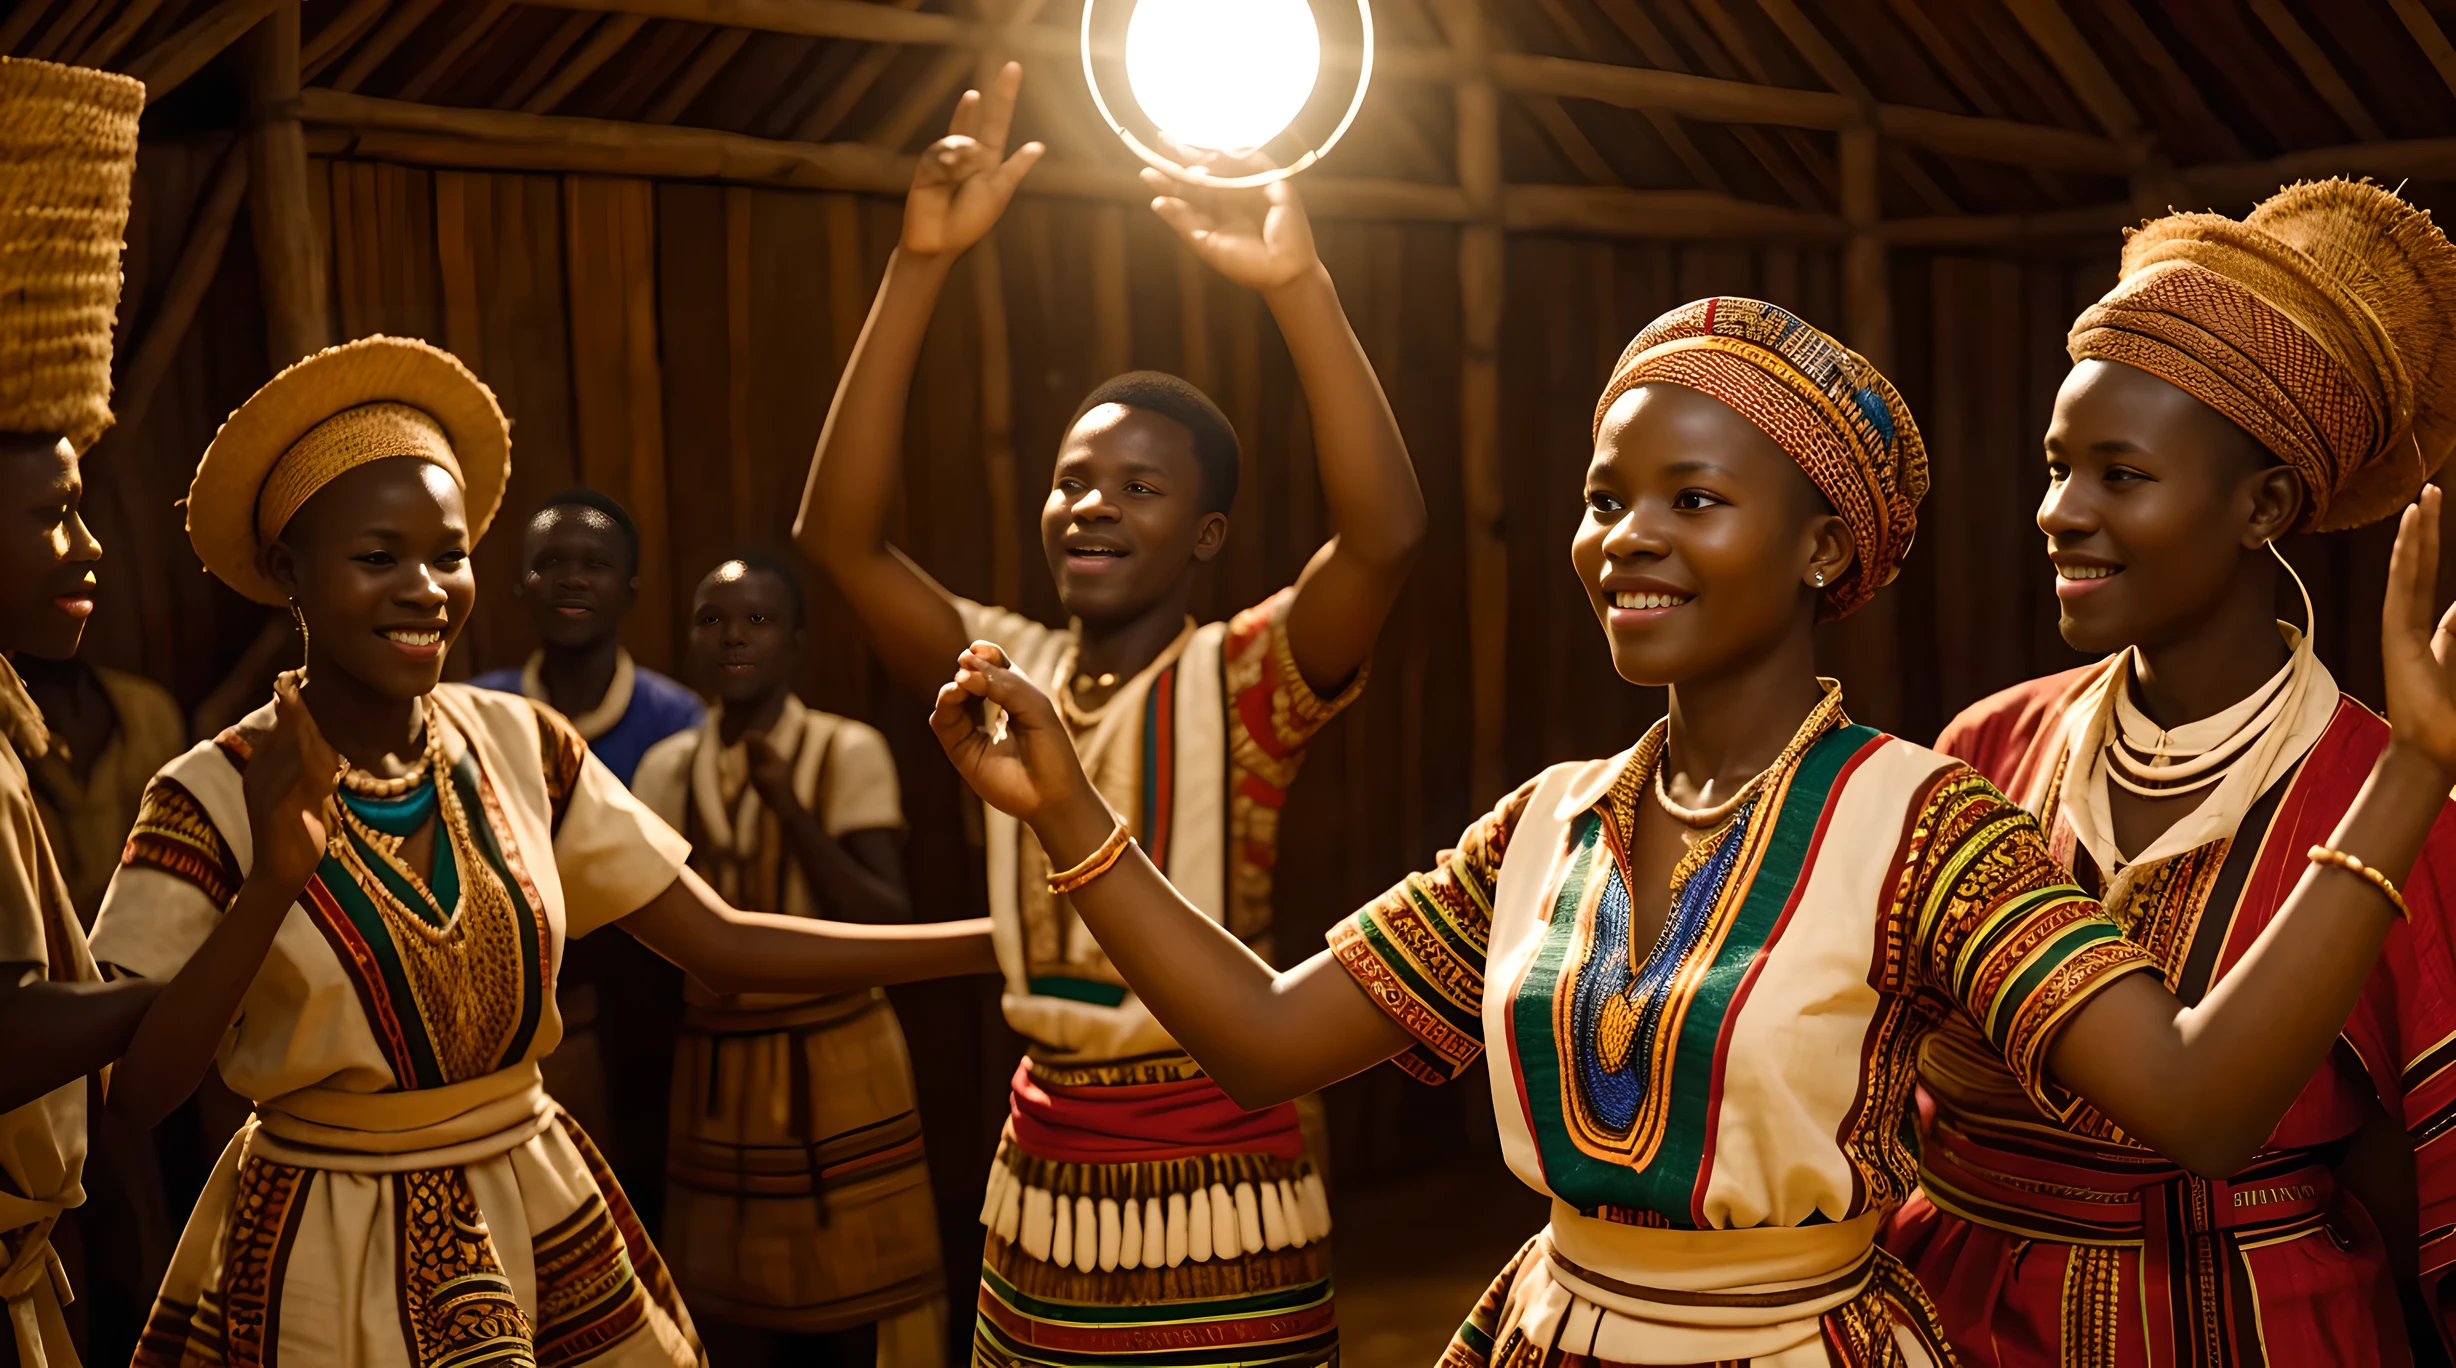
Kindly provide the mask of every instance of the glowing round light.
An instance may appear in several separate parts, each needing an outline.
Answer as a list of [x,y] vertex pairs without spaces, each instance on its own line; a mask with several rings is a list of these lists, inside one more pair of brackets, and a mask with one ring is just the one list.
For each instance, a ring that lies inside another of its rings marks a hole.
[[1308,0],[1140,0],[1128,23],[1125,51],[1126,76],[1137,101],[1156,125],[1179,144],[1204,150],[1243,151],[1263,146],[1289,126],[1306,105],[1318,79],[1321,58],[1320,37]]

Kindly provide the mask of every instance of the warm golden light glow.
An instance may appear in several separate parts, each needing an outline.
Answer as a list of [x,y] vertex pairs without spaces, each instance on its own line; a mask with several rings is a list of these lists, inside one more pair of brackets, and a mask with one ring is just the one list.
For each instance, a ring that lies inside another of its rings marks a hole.
[[1128,82],[1145,113],[1173,140],[1192,149],[1245,152],[1263,146],[1289,126],[1309,100],[1320,72],[1321,46],[1316,21],[1307,0],[1140,0],[1128,22],[1125,55]]

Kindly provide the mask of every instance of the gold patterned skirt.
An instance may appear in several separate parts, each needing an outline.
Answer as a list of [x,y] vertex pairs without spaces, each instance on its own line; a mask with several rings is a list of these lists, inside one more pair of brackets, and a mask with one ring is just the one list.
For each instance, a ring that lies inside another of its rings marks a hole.
[[[354,1097],[322,1092],[304,1115],[262,1106],[226,1150],[190,1219],[131,1368],[249,1368],[280,1363],[328,1368],[427,1368],[590,1363],[605,1368],[694,1368],[705,1363],[690,1319],[654,1245],[592,1142],[539,1088],[533,1064],[445,1089]],[[364,1105],[398,1119],[404,1109],[426,1106],[446,1120],[412,1130],[334,1125],[336,1113]]]
[[695,992],[675,1058],[664,1243],[689,1302],[703,1317],[775,1331],[818,1333],[881,1322],[882,1363],[913,1357],[938,1363],[944,1323],[944,1276],[909,1054],[892,1006],[876,990],[825,998],[736,998],[718,1002]]

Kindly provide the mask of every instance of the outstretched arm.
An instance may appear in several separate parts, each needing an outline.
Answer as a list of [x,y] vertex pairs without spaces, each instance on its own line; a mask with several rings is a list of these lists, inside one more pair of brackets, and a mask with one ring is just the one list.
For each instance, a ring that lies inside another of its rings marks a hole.
[[840,840],[829,833],[818,815],[803,805],[793,791],[789,765],[763,734],[753,733],[744,738],[749,752],[751,781],[776,818],[790,854],[821,911],[832,919],[869,924],[897,924],[911,921],[911,908],[903,871],[901,832],[888,828],[849,831]]
[[44,967],[36,964],[0,964],[0,976],[13,986],[0,990],[0,1038],[12,1042],[12,1048],[0,1055],[0,1113],[24,1106],[75,1080],[94,1073],[124,1053],[161,986],[134,978],[105,983],[48,981],[40,977]]
[[1005,149],[1021,68],[1009,62],[986,93],[968,90],[957,107],[948,135],[924,151],[908,198],[902,236],[837,391],[818,443],[794,533],[798,547],[834,579],[877,642],[885,665],[902,683],[925,692],[935,688],[965,634],[951,596],[885,540],[898,483],[909,393],[928,325],[955,259],[988,232],[1043,149],[1034,142],[1007,156]]
[[203,944],[158,992],[114,1074],[107,1105],[140,1126],[153,1127],[194,1090],[222,1042],[281,925],[323,857],[330,828],[326,814],[338,784],[341,761],[317,728],[300,697],[295,671],[276,678],[277,713],[273,732],[256,743],[243,780],[255,858],[244,884]]
[[[1337,694],[1361,667],[1400,593],[1426,529],[1426,508],[1395,415],[1316,252],[1310,224],[1287,180],[1250,191],[1191,191],[1154,170],[1144,171],[1145,184],[1166,192],[1152,205],[1198,256],[1225,276],[1262,293],[1286,341],[1314,424],[1320,480],[1335,534],[1312,558],[1299,577],[1286,625],[1292,657],[1308,685],[1324,698]],[[942,674],[946,655],[931,663]]]
[[[2053,1075],[2143,1142],[2199,1174],[2224,1177],[2255,1153],[2333,1046],[2372,968],[2390,925],[2390,904],[2368,881],[2342,869],[2314,865],[2244,959],[2201,1003],[2187,1008],[2150,975],[2128,974],[2083,1003],[2049,1047]],[[1327,1082],[1406,1047],[1410,1041],[1336,965],[1319,958],[1293,974],[1277,975],[1184,902],[1132,848],[1109,873],[1070,894],[1074,907],[1160,1021],[1248,1107]],[[2456,776],[2456,609],[2431,627],[2440,495],[2433,488],[2405,516],[2391,570],[2383,645],[2394,737],[2330,844],[2399,882],[2405,878]],[[984,799],[1030,824],[1056,867],[1071,868],[1098,851],[1117,821],[1088,781],[1048,698],[1010,669],[996,646],[976,642],[959,657],[957,678],[941,690],[931,724],[959,771]],[[1000,733],[983,728],[985,700],[1005,713]]]
[[[2313,864],[2247,954],[2197,1005],[2185,1007],[2148,974],[2132,974],[2085,1004],[2052,1043],[2048,1063],[2056,1078],[2143,1142],[2205,1177],[2232,1174],[2256,1152],[2321,1065],[2351,1013],[2387,936],[2395,909],[2367,880],[2340,868]],[[2406,878],[2456,778],[2456,608],[2433,625],[2441,493],[2427,487],[2399,526],[2384,606],[2383,649],[2392,740],[2328,844],[2400,883]]]
[[764,991],[830,993],[958,975],[995,973],[997,966],[987,919],[888,927],[813,920],[732,909],[702,878],[687,869],[665,891],[617,924],[714,991],[728,994]]
[[[1326,951],[1285,974],[1276,972],[1231,933],[1186,901],[1137,848],[1131,848],[1109,872],[1068,894],[1071,904],[1154,1015],[1239,1104],[1252,1110],[1302,1095],[1398,1054],[1413,1043]],[[1057,869],[1071,868],[1100,848],[1117,824],[1114,814],[1083,773],[1078,756],[1049,698],[1011,669],[997,646],[976,642],[961,655],[958,679],[941,690],[930,722],[961,774],[991,803],[1029,823]],[[984,699],[1006,710],[1004,733],[994,737],[982,728]]]

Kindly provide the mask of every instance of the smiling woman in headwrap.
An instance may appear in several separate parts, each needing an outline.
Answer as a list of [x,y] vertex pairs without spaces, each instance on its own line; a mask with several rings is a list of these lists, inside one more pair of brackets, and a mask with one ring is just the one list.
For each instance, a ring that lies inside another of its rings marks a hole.
[[93,933],[98,959],[150,980],[169,979],[120,1066],[110,1105],[149,1125],[193,1088],[209,1062],[257,1111],[226,1151],[189,1223],[134,1361],[145,1368],[282,1362],[331,1368],[436,1368],[448,1364],[697,1365],[705,1360],[658,1253],[588,1138],[542,1090],[537,1062],[562,1034],[553,991],[566,940],[618,923],[718,991],[826,992],[994,967],[985,921],[883,929],[735,912],[684,866],[686,843],[630,795],[561,716],[522,697],[439,683],[445,658],[477,595],[469,554],[496,512],[509,471],[509,427],[491,392],[452,357],[421,342],[375,336],[324,351],[279,374],[227,420],[200,463],[187,505],[192,543],[208,569],[251,598],[292,609],[307,640],[305,677],[283,676],[273,702],[156,775]]
[[[2402,508],[2456,444],[2456,252],[2427,215],[2371,184],[2332,181],[2284,189],[2243,219],[2177,213],[2131,234],[2119,282],[2072,326],[2072,360],[2045,442],[2048,489],[2037,518],[2056,568],[2065,640],[2106,659],[1981,701],[1949,726],[1938,746],[1976,766],[2040,818],[2054,853],[2155,958],[2168,983],[2189,1001],[2245,973],[2245,953],[2286,902],[2313,843],[2327,841],[2392,735],[2389,724],[2341,691],[2313,653],[2307,596],[2299,625],[2276,620],[2281,565],[2269,542],[2290,531],[2359,527]],[[2456,894],[2456,810],[2449,810],[2403,882],[2409,911],[2334,1053],[2244,1166],[2216,1182],[2163,1163],[2112,1117],[2084,1110],[2057,1134],[1970,1032],[1952,1028],[1927,1054],[1921,1077],[1937,1106],[1916,1198],[1887,1238],[1928,1284],[1965,1359],[1989,1365],[2374,1365],[2409,1361],[2391,1268],[2413,1278],[2413,1193],[2380,1204],[2391,1239],[2337,1185],[2418,1161],[2426,1307],[2448,1321],[2436,1284],[2456,1257],[2456,1069],[2456,973],[2447,900]],[[2387,1162],[2342,1163],[2355,1142]]]
[[[1962,763],[1848,721],[1838,685],[1814,675],[1813,626],[1863,604],[1890,579],[1913,538],[1925,453],[1907,406],[1870,364],[1779,307],[1726,297],[1677,308],[1638,334],[1601,397],[1573,562],[1625,680],[1670,688],[1670,716],[1619,756],[1550,768],[1504,800],[1447,854],[1335,928],[1328,951],[1277,974],[1167,886],[1084,777],[1049,700],[983,642],[965,652],[932,720],[952,759],[985,799],[1029,822],[1062,872],[1052,878],[1154,1013],[1243,1106],[1270,1104],[1390,1058],[1427,1081],[1445,1080],[1488,1051],[1504,1152],[1518,1175],[1553,1198],[1552,1216],[1460,1329],[1447,1364],[1606,1364],[1923,1365],[1950,1361],[1928,1299],[1874,1238],[1916,1176],[1904,1138],[1918,1047],[1954,1021],[2044,1110],[2090,1105],[2198,1169],[2226,1173],[2258,1142],[2330,1045],[2394,918],[2380,887],[2349,868],[2316,868],[2225,991],[2187,1007],[2145,972],[2155,965],[2053,861],[2034,821]],[[2389,674],[2400,738],[2331,845],[2392,881],[2403,877],[2456,767],[2456,674],[2433,659],[2427,605],[2435,559],[2435,497],[2401,543],[2389,600]],[[982,729],[984,700],[1005,710],[1003,733]]]

